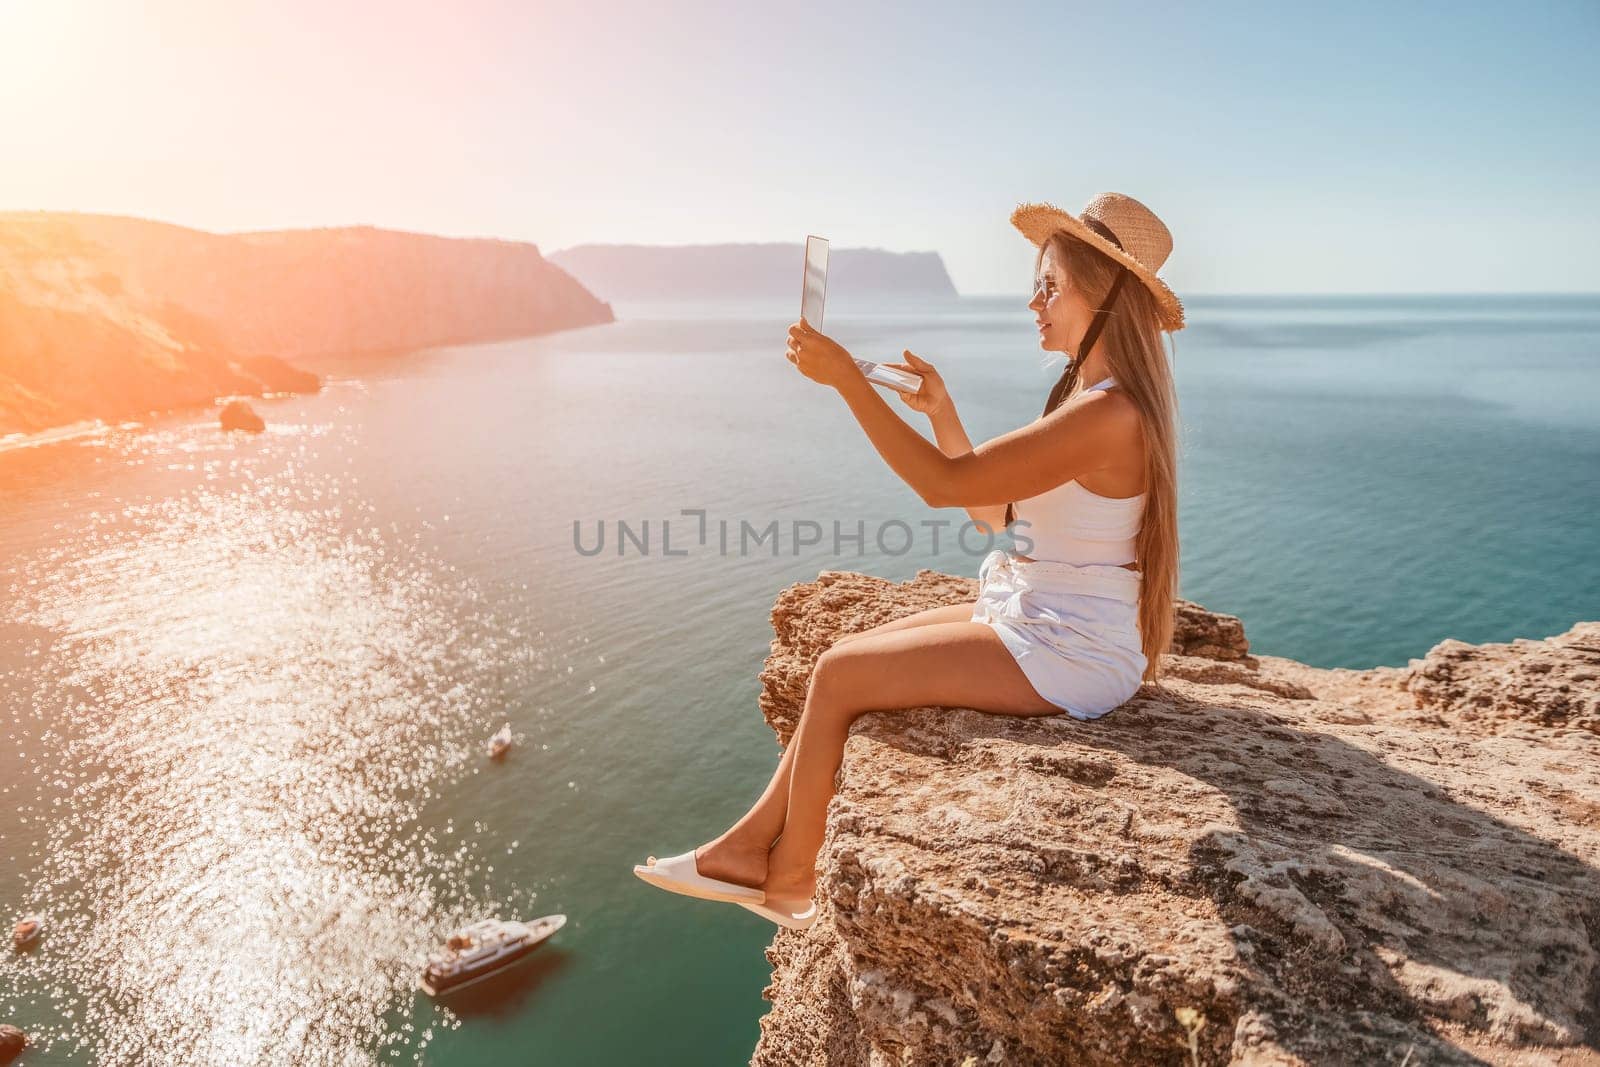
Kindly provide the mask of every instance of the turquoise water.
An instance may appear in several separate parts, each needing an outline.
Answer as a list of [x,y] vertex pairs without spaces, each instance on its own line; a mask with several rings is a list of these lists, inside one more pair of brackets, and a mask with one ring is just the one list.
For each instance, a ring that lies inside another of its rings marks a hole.
[[[44,1042],[29,1063],[739,1063],[757,1039],[771,925],[739,908],[667,896],[634,879],[633,862],[685,850],[725,828],[761,790],[779,753],[755,706],[772,600],[783,586],[840,567],[903,580],[925,566],[974,575],[986,543],[956,544],[959,512],[931,513],[878,459],[838,398],[803,378],[781,357],[787,306],[619,307],[623,322],[557,336],[345,365],[322,395],[261,403],[269,433],[228,439],[199,417],[0,454],[0,684],[6,743],[0,750],[0,898],[8,912],[45,911],[51,931],[38,952],[0,959],[0,1013]],[[1475,642],[1544,636],[1600,614],[1600,297],[1194,298],[1174,355],[1182,418],[1183,595],[1243,617],[1254,649],[1325,666],[1401,665],[1447,636]],[[890,359],[907,346],[941,367],[975,441],[1032,419],[1057,371],[1038,354],[1024,298],[831,314],[827,329],[860,356]],[[571,921],[534,964],[444,1009],[414,991],[415,968],[432,942],[467,917],[559,912]],[[520,742],[503,766],[483,759],[482,740],[509,718]],[[741,555],[739,523],[779,535]],[[617,521],[651,542],[617,554]],[[793,532],[812,522],[823,540],[795,551]],[[832,523],[866,541],[832,550]],[[948,518],[936,550],[924,522]]]

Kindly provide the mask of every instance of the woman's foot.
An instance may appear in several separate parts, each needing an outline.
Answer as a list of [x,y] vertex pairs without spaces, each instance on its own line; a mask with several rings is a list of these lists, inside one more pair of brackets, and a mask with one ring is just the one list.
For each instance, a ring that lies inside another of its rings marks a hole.
[[793,902],[813,899],[816,887],[815,870],[787,871],[773,868],[761,886],[769,900]]
[[705,877],[751,887],[761,887],[767,876],[769,847],[764,847],[741,838],[725,834],[695,850],[695,865],[699,874]]

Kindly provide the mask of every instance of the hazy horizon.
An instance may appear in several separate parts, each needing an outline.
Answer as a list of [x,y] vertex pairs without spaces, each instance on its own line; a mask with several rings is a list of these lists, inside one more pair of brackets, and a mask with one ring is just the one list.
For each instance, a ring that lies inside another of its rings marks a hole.
[[[331,223],[312,226],[291,226],[272,229],[208,229],[174,219],[66,209],[0,207],[0,216],[33,213],[127,218],[196,230],[222,236],[369,228],[391,232],[466,240],[504,241],[534,245],[548,259],[574,248],[586,246],[623,247],[641,244],[637,242],[582,241],[560,248],[549,248],[542,242],[493,234],[441,234],[363,222]],[[1229,297],[1264,297],[1283,298],[1306,297],[1398,298],[1473,296],[1600,296],[1600,289],[1516,289],[1504,288],[1473,290],[1247,290],[1190,292],[1181,296],[1186,302]],[[747,245],[785,245],[802,248],[803,240],[728,240],[714,242],[652,243],[642,247],[661,248],[696,248]],[[838,244],[835,251],[877,251],[898,254],[932,253],[939,255],[949,269],[948,257],[938,248],[888,249],[878,246],[857,246]],[[1001,299],[1017,296],[1017,291],[969,291],[958,288],[959,298]]]
[[1003,10],[813,7],[803,30],[767,11],[711,4],[606,6],[481,0],[448,10],[398,12],[378,26],[359,9],[308,3],[216,5],[170,0],[132,7],[69,0],[55,5],[9,5],[0,15],[0,111],[14,164],[0,173],[0,205],[132,215],[226,233],[360,223],[415,232],[531,241],[551,251],[587,242],[665,244],[795,240],[822,232],[840,246],[940,251],[960,292],[1007,293],[1029,284],[1032,248],[1007,221],[1019,201],[1048,201],[1077,213],[1094,193],[1117,189],[1148,203],[1172,228],[1176,247],[1162,274],[1178,294],[1582,292],[1600,290],[1600,217],[1591,198],[1600,142],[1591,132],[1600,86],[1590,60],[1600,46],[1600,10],[1589,4],[1426,9],[1360,3],[1283,18],[1244,9],[1155,5],[1126,9],[1026,4]]

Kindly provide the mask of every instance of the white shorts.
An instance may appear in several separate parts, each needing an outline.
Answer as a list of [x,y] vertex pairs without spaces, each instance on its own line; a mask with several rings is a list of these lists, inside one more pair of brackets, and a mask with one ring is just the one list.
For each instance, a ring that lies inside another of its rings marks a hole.
[[1079,565],[1057,561],[1019,559],[997,548],[985,557],[979,572],[980,589],[971,621],[991,624],[1040,696],[1078,719],[1095,719],[1124,703],[1139,689],[1147,663],[1136,621],[1141,576],[1137,571],[1106,564]]

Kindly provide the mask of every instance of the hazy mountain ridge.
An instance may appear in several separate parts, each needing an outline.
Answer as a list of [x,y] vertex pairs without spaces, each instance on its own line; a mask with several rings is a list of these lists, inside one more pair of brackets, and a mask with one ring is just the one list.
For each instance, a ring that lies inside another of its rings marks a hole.
[[31,431],[91,418],[114,420],[166,409],[211,404],[217,396],[316,389],[316,378],[282,361],[493,340],[612,321],[611,310],[530,244],[489,239],[456,239],[360,227],[224,235],[127,217],[35,212],[0,214],[0,434]]
[[[548,257],[606,300],[799,298],[805,245],[779,242],[663,246],[607,244],[584,244],[553,253]],[[829,300],[879,296],[928,296],[954,299],[959,295],[937,251],[897,253],[875,248],[833,248],[829,265]]]

